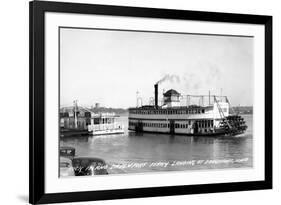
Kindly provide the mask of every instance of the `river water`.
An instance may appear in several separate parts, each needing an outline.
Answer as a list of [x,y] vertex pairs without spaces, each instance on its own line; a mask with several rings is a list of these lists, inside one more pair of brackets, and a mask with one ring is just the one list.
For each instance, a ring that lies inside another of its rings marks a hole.
[[128,130],[128,116],[119,116],[118,121],[122,122],[125,126],[125,134],[109,135],[64,138],[60,140],[60,146],[70,146],[76,148],[76,156],[98,157],[104,159],[109,166],[108,169],[109,174],[139,173],[148,172],[193,170],[212,169],[243,168],[248,167],[252,167],[253,163],[253,148],[252,150],[253,140],[252,129],[253,119],[252,115],[243,115],[248,128],[244,134],[237,136],[223,137],[210,137],[198,136],[194,137],[177,135],[142,133],[136,133]]

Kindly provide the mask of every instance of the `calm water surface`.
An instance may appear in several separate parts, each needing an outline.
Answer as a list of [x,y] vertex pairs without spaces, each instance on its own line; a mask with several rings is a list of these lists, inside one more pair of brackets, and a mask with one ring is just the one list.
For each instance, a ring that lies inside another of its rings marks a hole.
[[243,135],[228,137],[195,137],[163,134],[139,133],[132,132],[127,129],[128,123],[128,119],[126,115],[117,119],[125,125],[125,133],[116,135],[108,135],[84,137],[74,137],[61,139],[60,146],[73,146],[76,150],[76,155],[81,156],[98,157],[104,159],[109,165],[109,174],[128,173],[138,173],[156,171],[170,171],[190,170],[209,169],[232,168],[239,168],[252,167],[253,155],[252,145],[253,141],[252,130],[252,115],[243,115],[248,128]]

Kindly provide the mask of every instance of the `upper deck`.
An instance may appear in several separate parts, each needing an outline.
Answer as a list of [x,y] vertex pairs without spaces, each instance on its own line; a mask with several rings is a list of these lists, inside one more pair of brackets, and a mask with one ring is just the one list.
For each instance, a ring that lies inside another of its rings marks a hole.
[[229,115],[229,105],[226,103],[219,103],[219,105],[216,104],[212,106],[202,107],[195,107],[191,106],[187,107],[179,107],[165,108],[161,108],[149,107],[145,106],[137,108],[130,108],[129,111],[129,118],[134,119],[157,119],[161,120],[174,119],[218,119],[222,118],[222,113],[219,112],[218,106],[220,107],[223,113],[224,118],[225,117]]
[[223,117],[227,117],[229,114],[229,103],[226,96],[222,96],[198,95],[190,95],[186,96],[181,96],[178,100],[179,103],[175,106],[170,104],[168,105],[163,102],[161,106],[149,105],[132,108],[129,108],[129,118],[134,119],[157,119],[161,120],[168,119],[219,119]]

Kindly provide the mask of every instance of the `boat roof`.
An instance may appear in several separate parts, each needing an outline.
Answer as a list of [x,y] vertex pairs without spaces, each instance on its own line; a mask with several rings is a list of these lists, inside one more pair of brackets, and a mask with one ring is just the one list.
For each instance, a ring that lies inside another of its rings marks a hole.
[[67,146],[63,146],[59,148],[62,149],[70,149],[75,150],[75,148],[73,147]]
[[169,90],[163,94],[165,97],[174,96],[180,96],[180,92],[179,94],[176,90],[173,89],[171,89]]

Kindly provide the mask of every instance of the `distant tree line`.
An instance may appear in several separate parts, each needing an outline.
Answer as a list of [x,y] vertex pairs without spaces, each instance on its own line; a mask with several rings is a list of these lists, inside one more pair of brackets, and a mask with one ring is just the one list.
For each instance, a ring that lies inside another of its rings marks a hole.
[[113,108],[101,107],[97,107],[99,108],[93,107],[95,108],[91,108],[90,110],[95,113],[104,113],[108,112],[109,113],[113,112],[118,115],[123,114],[124,114],[128,113],[128,109],[118,108]]

